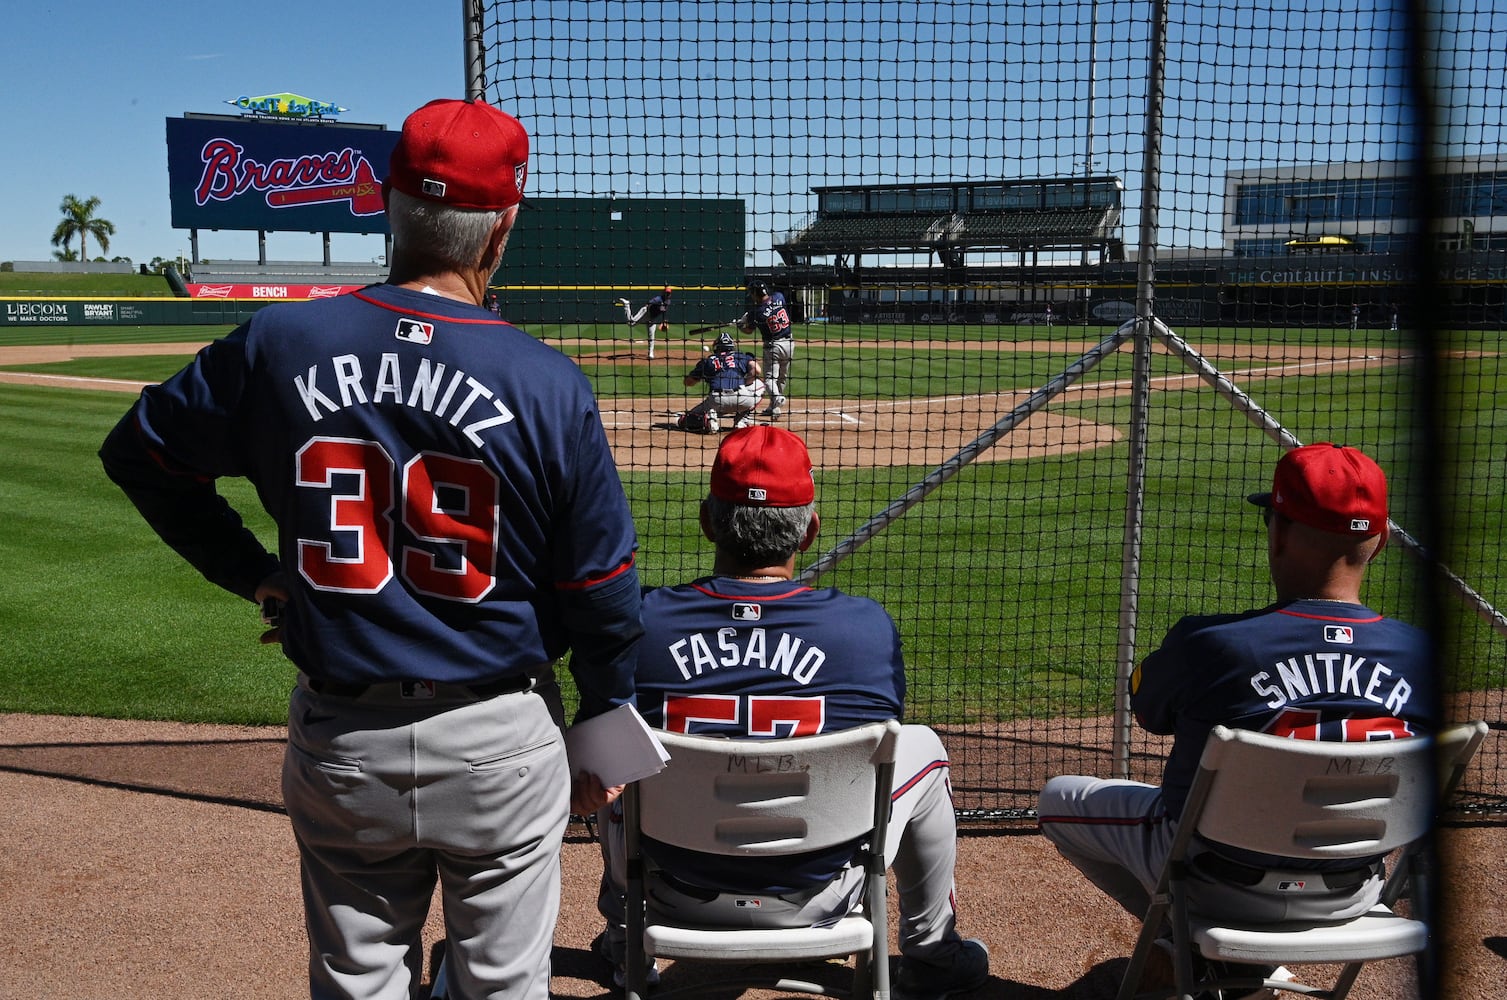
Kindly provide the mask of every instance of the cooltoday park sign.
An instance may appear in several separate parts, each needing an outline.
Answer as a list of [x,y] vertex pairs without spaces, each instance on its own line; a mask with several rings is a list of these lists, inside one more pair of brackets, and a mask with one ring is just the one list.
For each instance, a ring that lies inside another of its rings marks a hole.
[[299,119],[320,118],[341,114],[349,109],[333,104],[289,93],[283,93],[256,97],[242,96],[225,102],[251,115]]

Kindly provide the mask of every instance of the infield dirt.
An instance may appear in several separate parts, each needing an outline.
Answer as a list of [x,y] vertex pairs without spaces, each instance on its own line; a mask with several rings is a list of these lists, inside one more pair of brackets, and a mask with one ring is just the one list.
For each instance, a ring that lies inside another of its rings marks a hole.
[[[281,727],[208,726],[0,714],[0,792],[10,807],[0,816],[0,967],[0,998],[66,997],[76,1000],[287,998],[303,995],[305,953],[294,844],[277,787],[286,730]],[[1114,994],[1134,939],[1135,923],[1085,882],[1027,823],[963,829],[957,874],[960,930],[983,940],[992,952],[993,977],[970,1000],[1106,1000]],[[1439,936],[1448,1000],[1500,998],[1507,967],[1507,825],[1489,825],[1450,825],[1442,831],[1448,911],[1455,918]],[[555,938],[553,992],[559,997],[608,997],[604,968],[588,951],[601,922],[594,908],[600,856],[582,826],[572,824],[564,854],[562,911]],[[1409,960],[1369,965],[1352,995],[1359,1000],[1411,1000],[1417,996]],[[444,934],[436,908],[425,930],[426,948]],[[1334,970],[1329,967],[1298,967],[1299,978],[1313,983]],[[667,967],[666,982],[687,981],[695,969]],[[843,969],[828,965],[815,974],[841,983]],[[955,784],[977,781],[955,763]],[[749,1000],[781,995],[754,991]]]

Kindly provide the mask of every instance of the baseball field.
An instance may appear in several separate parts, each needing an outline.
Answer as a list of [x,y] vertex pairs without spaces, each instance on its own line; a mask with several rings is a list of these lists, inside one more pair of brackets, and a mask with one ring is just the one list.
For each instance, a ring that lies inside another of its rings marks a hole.
[[[12,916],[0,930],[1,997],[58,993],[87,997],[296,995],[302,946],[295,857],[276,786],[287,692],[295,674],[276,649],[257,645],[260,627],[250,606],[207,585],[154,538],[99,470],[94,450],[142,383],[163,379],[217,329],[112,327],[0,332],[0,448],[9,459],[0,487],[10,526],[0,537],[0,603],[9,629],[0,656],[0,785],[13,805],[0,829],[9,850],[0,866],[0,902]],[[1115,602],[1118,593],[1131,352],[1120,351],[837,567],[830,582],[882,599],[899,621],[910,665],[912,718],[936,723],[950,744],[959,808],[1029,802],[1046,774],[1108,767]],[[827,546],[846,538],[1106,333],[909,329],[804,329],[788,423],[812,444]],[[1152,358],[1158,414],[1148,478],[1147,636],[1187,609],[1261,600],[1253,515],[1238,502],[1276,450],[1163,351]],[[963,929],[990,945],[996,974],[979,999],[1111,997],[1135,930],[1022,821],[965,825],[958,876]],[[644,582],[657,584],[703,572],[706,552],[690,527],[716,439],[670,430],[671,417],[694,401],[679,382],[700,346],[671,338],[653,360],[606,327],[531,330],[573,355],[594,382],[640,529]],[[1408,472],[1408,359],[1395,348],[1342,332],[1200,331],[1198,348],[1307,440],[1324,428],[1365,428],[1366,444],[1387,454],[1394,479]],[[1452,998],[1494,997],[1507,965],[1503,826],[1491,816],[1448,823],[1446,884],[1458,919],[1441,937]],[[1507,457],[1487,447],[1502,416],[1495,405],[1461,406],[1453,436],[1484,502],[1459,505],[1466,544],[1455,567],[1485,596],[1503,594],[1498,559]],[[1460,604],[1448,610],[1460,641],[1450,679],[1459,713],[1497,722],[1477,762],[1474,795],[1502,803],[1502,641]],[[586,945],[595,933],[595,848],[575,826],[565,856],[565,897],[555,954],[557,996],[608,995]],[[1368,593],[1372,603],[1404,615],[1415,609],[1413,560],[1394,545]],[[1480,343],[1451,360],[1476,401],[1502,399],[1501,359]],[[1353,995],[1368,1000],[1415,996],[1408,962],[1368,969]],[[244,482],[221,485],[265,538],[271,529]],[[1134,767],[1149,773],[1162,754],[1155,739],[1134,743]],[[1404,524],[1414,500],[1393,501]],[[425,939],[442,934],[433,915]]]
[[[100,472],[94,450],[141,384],[167,377],[216,329],[103,327],[0,331],[0,441],[12,461],[2,489],[14,519],[3,541],[6,607],[27,640],[0,653],[12,682],[0,695],[0,709],[253,724],[276,723],[292,672],[275,652],[254,645],[258,624],[248,605],[205,584],[154,538]],[[1104,714],[1112,703],[1114,631],[1060,628],[1057,622],[1110,620],[1118,603],[1131,351],[1121,349],[838,566],[830,580],[883,601],[902,626],[917,715],[935,723]],[[784,424],[808,439],[817,468],[824,547],[843,541],[1092,344],[1081,331],[1047,340],[1043,330],[960,328],[939,340],[932,329],[812,326],[802,331],[796,387]],[[1188,608],[1263,602],[1264,574],[1244,498],[1277,451],[1175,359],[1160,351],[1151,357],[1156,414],[1147,472],[1146,635],[1155,636]],[[652,585],[684,579],[705,569],[694,512],[717,438],[674,431],[672,417],[695,401],[679,380],[699,354],[699,344],[669,337],[654,361],[608,327],[531,330],[574,356],[594,383],[641,533],[640,573]],[[1368,341],[1343,331],[1200,331],[1200,350],[1306,441],[1346,432],[1382,457],[1395,481],[1406,482],[1416,461],[1408,426],[1409,359],[1378,330]],[[1452,413],[1462,487],[1482,494],[1456,505],[1456,571],[1487,600],[1505,593],[1494,541],[1503,536],[1507,455],[1489,446],[1501,409],[1476,402]],[[1507,686],[1500,639],[1458,600],[1446,607],[1457,643],[1448,687],[1474,691]],[[1413,606],[1416,560],[1395,544],[1370,580],[1370,601],[1405,617]],[[1459,383],[1480,402],[1502,399],[1504,368],[1497,352],[1475,349],[1454,357]],[[270,528],[245,482],[228,481],[223,490],[266,538]],[[1406,527],[1417,498],[1399,490],[1393,518]]]

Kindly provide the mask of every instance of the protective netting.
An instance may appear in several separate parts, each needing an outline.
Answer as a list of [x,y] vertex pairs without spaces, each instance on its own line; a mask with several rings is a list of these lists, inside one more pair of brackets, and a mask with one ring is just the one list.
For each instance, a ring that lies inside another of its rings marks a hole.
[[[1412,20],[1413,5],[999,1],[930,3],[500,2],[476,9],[469,87],[522,117],[533,137],[529,201],[496,281],[504,315],[575,356],[596,385],[641,534],[640,571],[647,584],[679,582],[711,569],[696,515],[717,438],[673,426],[705,391],[681,382],[721,327],[747,310],[746,285],[760,279],[785,296],[794,322],[794,357],[781,424],[807,437],[816,463],[822,535],[803,563],[809,577],[881,600],[898,622],[907,650],[910,719],[938,726],[950,745],[958,808],[973,817],[1027,815],[1046,776],[1079,771],[1156,780],[1163,751],[1115,709],[1119,679],[1182,614],[1256,607],[1272,599],[1260,519],[1244,496],[1264,488],[1284,444],[1329,440],[1365,447],[1390,473],[1394,521],[1409,533],[1373,566],[1365,595],[1372,606],[1436,630],[1452,716],[1504,724],[1504,589],[1500,558],[1507,466],[1501,331],[1507,323],[1507,157],[1501,158],[1507,15],[1488,0],[1461,0],[1431,21]],[[1506,763],[1495,739],[1480,754],[1459,803],[1500,808]],[[673,305],[661,324],[629,318],[669,285]],[[1441,555],[1453,578],[1429,568],[1422,547]],[[739,348],[760,356],[759,336],[739,332]],[[1131,343],[1154,344],[1137,372]]]

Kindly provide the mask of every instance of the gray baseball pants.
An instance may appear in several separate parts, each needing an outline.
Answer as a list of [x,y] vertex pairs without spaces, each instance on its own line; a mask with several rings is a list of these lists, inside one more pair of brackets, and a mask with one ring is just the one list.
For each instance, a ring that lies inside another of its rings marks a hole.
[[773,407],[779,407],[784,405],[788,384],[793,363],[794,345],[794,337],[785,337],[777,340],[767,341],[763,345],[762,373],[768,387]]
[[551,679],[532,690],[478,700],[463,688],[438,684],[430,700],[402,698],[397,683],[375,685],[360,697],[321,695],[302,677],[290,700],[289,739],[283,769],[283,795],[299,848],[310,955],[309,975],[311,1000],[407,1000],[416,993],[422,966],[421,935],[437,880],[442,887],[449,981],[457,997],[548,1000],[551,949],[560,896],[560,848],[569,813],[570,782],[560,727],[559,691]]
[[765,391],[765,382],[758,379],[729,392],[711,392],[686,415],[704,417],[707,412],[715,409],[720,417],[731,417],[736,420],[744,418],[752,414],[759,404]]
[[[1038,815],[1041,832],[1087,878],[1137,918],[1144,918],[1176,833],[1177,823],[1165,815],[1159,787],[1137,782],[1070,775],[1054,777],[1047,782],[1039,796]],[[1255,924],[1295,920],[1334,921],[1351,919],[1369,910],[1379,899],[1383,879],[1375,878],[1343,890],[1327,890],[1317,878],[1306,891],[1263,891],[1261,887],[1244,887],[1195,875],[1188,888],[1191,908],[1210,914],[1235,914]]]

